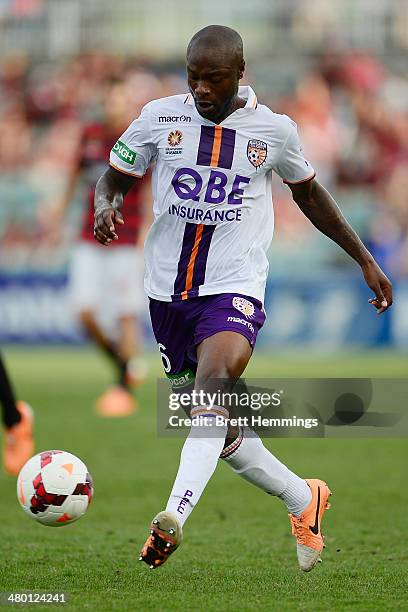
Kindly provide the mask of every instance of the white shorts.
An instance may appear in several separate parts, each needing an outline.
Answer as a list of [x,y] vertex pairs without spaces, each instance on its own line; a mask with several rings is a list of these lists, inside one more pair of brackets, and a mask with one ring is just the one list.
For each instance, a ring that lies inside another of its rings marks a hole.
[[143,253],[135,247],[130,245],[109,248],[90,243],[84,242],[75,243],[69,268],[70,292],[72,306],[76,314],[83,310],[88,309],[94,311],[97,315],[108,316],[113,319],[129,315],[139,315],[147,305],[143,287],[143,274],[144,268]]

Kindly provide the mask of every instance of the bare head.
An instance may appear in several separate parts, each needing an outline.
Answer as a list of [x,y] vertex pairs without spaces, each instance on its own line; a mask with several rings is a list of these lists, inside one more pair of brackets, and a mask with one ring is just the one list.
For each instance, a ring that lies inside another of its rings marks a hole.
[[215,122],[220,121],[232,110],[240,105],[237,98],[239,82],[243,75],[245,67],[243,56],[243,45],[241,37],[235,30],[225,26],[213,25],[206,27],[195,34],[188,45],[187,52],[187,71],[189,88],[195,102],[198,112],[205,118]]

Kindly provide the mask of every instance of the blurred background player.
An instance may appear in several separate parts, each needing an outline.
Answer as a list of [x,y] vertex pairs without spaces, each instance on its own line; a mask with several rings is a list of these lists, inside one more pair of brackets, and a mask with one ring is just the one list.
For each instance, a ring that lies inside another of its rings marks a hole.
[[79,239],[72,250],[69,272],[72,306],[77,317],[86,333],[108,357],[115,371],[116,384],[108,389],[96,402],[96,409],[102,416],[125,416],[133,412],[136,406],[134,397],[130,394],[130,387],[141,385],[146,373],[146,366],[141,357],[141,339],[140,316],[145,304],[143,289],[143,259],[142,248],[145,229],[149,222],[151,206],[150,178],[140,181],[130,193],[124,212],[126,223],[119,231],[121,239],[111,252],[95,243],[93,236],[93,203],[95,183],[106,163],[107,155],[126,125],[131,104],[128,85],[120,81],[114,81],[108,84],[104,94],[103,115],[99,121],[85,123],[77,145],[76,160],[68,177],[65,191],[54,212],[54,227],[59,231],[64,213],[74,197],[79,181],[83,180],[86,187],[86,210]]
[[25,401],[16,401],[14,393],[1,353],[0,354],[0,401],[2,409],[2,420],[5,431],[3,447],[3,463],[5,471],[11,475],[18,475],[21,468],[25,463],[33,454],[34,450],[33,427],[33,413],[31,408]]

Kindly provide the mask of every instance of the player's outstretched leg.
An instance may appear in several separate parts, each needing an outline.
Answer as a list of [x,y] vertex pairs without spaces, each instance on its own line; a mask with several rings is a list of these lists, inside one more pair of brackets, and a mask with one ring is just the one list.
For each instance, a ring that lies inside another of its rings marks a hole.
[[279,497],[285,504],[288,510],[292,525],[292,533],[297,537],[297,555],[300,568],[304,571],[309,571],[316,565],[323,547],[323,538],[320,528],[324,511],[330,506],[327,501],[330,491],[325,482],[318,480],[306,480],[299,477],[280,461],[265,447],[257,434],[249,428],[241,428],[239,435],[235,440],[228,440],[229,444],[224,448],[221,457],[230,465],[234,472],[249,482],[260,488],[269,494]]

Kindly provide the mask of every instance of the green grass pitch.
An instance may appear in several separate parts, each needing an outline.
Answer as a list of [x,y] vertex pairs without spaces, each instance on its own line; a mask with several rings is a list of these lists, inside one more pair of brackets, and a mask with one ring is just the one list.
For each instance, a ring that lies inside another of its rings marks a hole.
[[[200,503],[185,526],[183,545],[163,568],[153,571],[136,560],[152,515],[164,508],[177,468],[182,439],[157,439],[155,415],[155,378],[161,375],[159,356],[152,356],[149,381],[138,393],[140,412],[126,419],[106,420],[95,416],[92,403],[110,381],[110,371],[102,358],[90,349],[9,349],[4,352],[20,396],[31,402],[36,412],[37,451],[58,447],[73,452],[85,461],[94,478],[95,496],[87,515],[75,524],[59,529],[46,528],[25,516],[17,504],[14,479],[0,474],[1,505],[0,524],[0,591],[40,590],[69,593],[69,602],[63,608],[75,610],[302,610],[408,610],[406,519],[408,503],[406,471],[406,439],[267,439],[266,445],[301,476],[325,478],[333,491],[332,508],[325,516],[326,547],[322,562],[311,574],[302,574],[297,567],[295,546],[284,505],[236,477],[221,461]],[[255,355],[247,374],[255,377],[272,376],[326,377],[346,376],[406,377],[408,370],[408,356],[379,352],[318,357],[300,353],[284,355]]]

